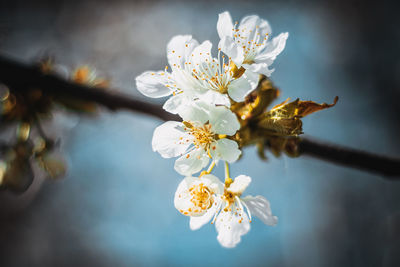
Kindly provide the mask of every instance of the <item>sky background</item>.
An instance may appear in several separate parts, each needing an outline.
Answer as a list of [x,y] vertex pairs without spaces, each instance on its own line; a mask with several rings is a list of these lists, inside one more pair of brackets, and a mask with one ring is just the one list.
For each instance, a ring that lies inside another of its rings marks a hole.
[[[68,159],[69,171],[63,180],[52,182],[38,178],[30,190],[21,196],[4,193],[0,196],[0,266],[201,266],[207,265],[252,266],[400,266],[400,183],[388,181],[377,175],[338,166],[311,158],[274,158],[270,153],[268,163],[258,159],[254,147],[245,148],[243,159],[231,166],[231,175],[245,174],[254,178],[246,193],[265,196],[271,203],[273,213],[280,218],[277,227],[267,227],[256,219],[251,225],[252,229],[235,249],[224,249],[217,243],[215,227],[208,225],[197,231],[190,231],[188,218],[179,214],[173,206],[174,191],[182,178],[173,169],[174,160],[166,160],[151,150],[152,131],[163,122],[153,118],[129,112],[110,113],[104,110],[96,116],[82,116],[61,112],[44,128],[62,140],[62,151]],[[389,2],[347,1],[195,1],[132,1],[30,2],[16,1],[0,6],[0,52],[23,62],[30,63],[45,55],[53,55],[59,63],[71,69],[81,64],[90,64],[111,80],[113,88],[145,100],[135,89],[134,78],[144,71],[163,69],[166,64],[166,44],[176,34],[191,34],[199,41],[212,40],[215,52],[218,42],[216,24],[219,13],[228,10],[238,22],[244,15],[257,14],[270,22],[274,36],[282,32],[290,32],[286,47],[273,66],[276,70],[271,77],[282,93],[278,102],[290,97],[331,103],[336,95],[340,97],[336,107],[310,115],[302,121],[305,134],[321,140],[392,156],[400,156],[399,126],[400,68],[398,47],[400,43],[399,20],[395,4]],[[222,166],[218,166],[216,174],[223,175]]]

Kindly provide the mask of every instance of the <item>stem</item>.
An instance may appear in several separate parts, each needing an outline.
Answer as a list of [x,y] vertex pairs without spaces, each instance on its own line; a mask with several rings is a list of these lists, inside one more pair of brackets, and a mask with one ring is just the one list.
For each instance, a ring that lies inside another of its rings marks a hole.
[[215,164],[215,161],[212,161],[212,162],[207,170],[208,171],[202,171],[199,176],[199,178],[203,176],[204,175],[210,174],[215,166],[216,162]]
[[207,170],[207,174],[210,174],[215,166],[216,165],[215,161],[212,161],[212,162]]
[[228,161],[227,163],[225,160],[224,164],[225,162],[225,186],[227,187],[231,186],[230,185],[233,181],[230,176],[229,167]]
[[226,161],[224,162],[225,166],[225,179],[230,179],[230,174],[228,161],[227,163]]

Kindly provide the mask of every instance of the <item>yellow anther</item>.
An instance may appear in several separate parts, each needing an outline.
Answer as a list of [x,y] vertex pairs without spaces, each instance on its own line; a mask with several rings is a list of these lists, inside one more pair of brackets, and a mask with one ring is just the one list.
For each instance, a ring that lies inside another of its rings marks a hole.
[[217,138],[222,139],[227,137],[227,135],[223,134],[221,134],[217,136],[219,137]]

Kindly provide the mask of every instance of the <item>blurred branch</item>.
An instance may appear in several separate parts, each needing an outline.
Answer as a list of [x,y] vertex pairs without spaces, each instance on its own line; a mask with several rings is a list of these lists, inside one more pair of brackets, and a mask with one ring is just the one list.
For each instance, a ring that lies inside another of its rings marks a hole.
[[[178,116],[170,114],[164,111],[161,106],[142,101],[112,90],[101,90],[69,82],[55,75],[49,74],[43,74],[37,66],[28,66],[0,56],[0,81],[15,90],[28,90],[35,87],[41,88],[42,90],[50,95],[71,97],[80,100],[84,100],[94,102],[107,108],[114,111],[120,109],[124,109],[151,115],[163,120],[181,120]],[[396,179],[400,178],[400,159],[391,158],[353,149],[330,144],[320,143],[307,138],[300,138],[299,147],[300,154],[310,156],[349,167],[356,168],[377,173],[385,176],[391,179]]]
[[150,115],[157,117],[163,120],[179,120],[179,117],[166,112],[158,105],[135,99],[127,95],[120,93],[115,93],[117,90],[107,89],[98,89],[70,82],[55,75],[49,74],[45,74],[36,66],[28,66],[9,59],[0,54],[0,81],[15,90],[28,90],[35,87],[39,88],[50,95],[71,97],[76,99],[94,102],[107,108],[114,111],[121,109],[125,109]]

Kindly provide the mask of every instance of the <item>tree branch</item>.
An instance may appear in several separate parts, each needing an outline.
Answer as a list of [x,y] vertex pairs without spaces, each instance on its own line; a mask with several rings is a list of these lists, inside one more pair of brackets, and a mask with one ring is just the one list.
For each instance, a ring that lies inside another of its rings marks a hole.
[[[26,90],[33,87],[37,87],[50,95],[63,96],[94,102],[107,108],[114,111],[120,109],[124,109],[154,116],[162,120],[181,120],[178,116],[166,112],[158,105],[135,99],[127,95],[118,93],[114,90],[100,90],[69,82],[55,75],[43,74],[37,66],[28,66],[9,59],[0,55],[0,81],[7,85],[14,90]],[[307,138],[301,138],[299,145],[300,154],[310,156],[349,167],[377,173],[383,175],[392,180],[400,178],[400,159],[391,158],[362,151],[330,144],[320,143]]]
[[324,143],[307,138],[301,138],[299,145],[299,150],[301,155],[306,155],[327,161],[350,167],[372,172],[383,175],[388,179],[399,180],[400,174],[400,159],[392,158],[386,156],[373,154],[371,153],[342,146]]
[[71,97],[76,99],[94,102],[107,108],[114,111],[120,109],[125,109],[146,114],[151,115],[163,120],[179,120],[178,116],[166,112],[158,105],[135,99],[111,89],[101,90],[70,82],[55,75],[45,74],[36,66],[28,66],[17,62],[0,55],[0,81],[15,90],[28,90],[29,88],[36,87],[51,95]]

